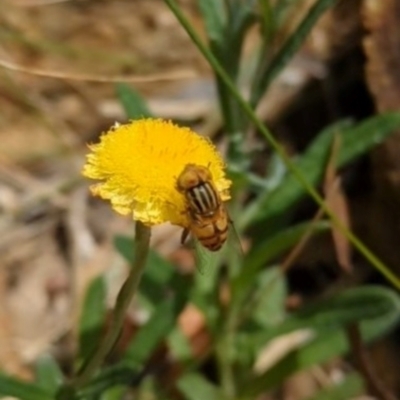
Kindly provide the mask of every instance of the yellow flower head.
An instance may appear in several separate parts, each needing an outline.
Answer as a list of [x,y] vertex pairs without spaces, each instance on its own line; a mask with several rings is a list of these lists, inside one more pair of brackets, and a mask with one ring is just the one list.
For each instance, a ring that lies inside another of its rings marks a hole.
[[213,181],[223,201],[228,200],[231,181],[226,179],[224,170],[225,165],[221,157],[211,142],[195,133],[188,128],[178,126],[169,121],[158,119],[141,119],[122,125],[117,124],[106,133],[102,135],[99,143],[89,146],[91,151],[87,156],[87,161],[83,169],[83,175],[100,181],[91,186],[92,193],[110,201],[114,209],[123,215],[132,214],[134,220],[138,220],[149,226],[168,222],[188,228],[189,223],[186,211],[186,204],[184,196],[176,190],[176,180],[188,163],[208,167],[212,175]]

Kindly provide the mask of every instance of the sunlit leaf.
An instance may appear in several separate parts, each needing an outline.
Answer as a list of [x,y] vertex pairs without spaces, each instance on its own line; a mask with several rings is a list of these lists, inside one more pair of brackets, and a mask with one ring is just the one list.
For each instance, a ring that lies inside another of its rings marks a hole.
[[207,34],[211,42],[218,43],[222,43],[224,38],[224,34],[226,27],[227,19],[227,15],[224,2],[223,0],[200,0],[198,3],[203,18],[205,23]]
[[88,356],[92,353],[98,344],[101,337],[105,321],[106,307],[105,299],[106,295],[106,289],[104,280],[102,276],[99,276],[92,281],[85,295],[85,298],[80,318],[79,329],[79,358],[82,360],[86,360]]
[[219,388],[208,381],[204,377],[199,374],[192,373],[188,373],[180,378],[177,385],[180,392],[184,395],[186,399],[191,400],[219,400],[222,398],[222,394]]
[[152,354],[173,329],[176,324],[177,319],[186,301],[186,298],[177,296],[176,298],[171,298],[163,301],[154,312],[149,321],[141,327],[132,340],[125,353],[123,359],[130,365],[134,366],[134,367],[142,365]]
[[52,356],[47,354],[40,357],[35,364],[35,382],[42,388],[50,393],[55,393],[59,387],[63,382],[64,378],[59,366]]
[[118,83],[116,87],[117,94],[124,108],[127,117],[131,120],[148,117],[152,117],[150,110],[149,110],[145,101],[140,94],[125,83]]
[[363,378],[357,373],[353,372],[345,377],[342,381],[337,384],[333,383],[319,391],[316,395],[308,398],[307,400],[344,400],[356,398],[362,395],[365,391],[365,386]]
[[10,376],[0,373],[0,396],[9,396],[14,397],[21,400],[54,400],[54,395],[38,386],[38,385],[19,380]]

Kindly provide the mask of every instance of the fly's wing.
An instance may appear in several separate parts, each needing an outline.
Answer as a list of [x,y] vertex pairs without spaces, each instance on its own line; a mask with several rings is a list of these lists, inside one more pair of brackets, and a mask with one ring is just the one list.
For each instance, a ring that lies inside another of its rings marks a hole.
[[188,229],[184,229],[182,233],[181,239],[181,243],[184,244],[189,235],[190,236],[189,247],[192,249],[194,256],[196,268],[198,269],[201,274],[203,274],[207,271],[211,270],[214,267],[218,266],[218,256],[215,252],[211,252],[202,245],[195,237],[191,235]]
[[197,239],[193,238],[194,254],[196,266],[201,274],[209,273],[210,270],[215,270],[218,266],[220,262],[221,258],[220,252],[211,252],[200,243]]
[[210,251],[201,244],[198,240],[194,239],[194,254],[197,270],[198,268],[199,273],[195,274],[195,285],[196,289],[205,295],[212,293],[216,287],[222,261],[221,257],[222,255],[221,251],[213,252]]
[[229,265],[231,273],[233,272],[237,272],[242,266],[244,255],[239,236],[231,219],[229,219],[228,237],[224,245],[221,250],[223,258],[223,262]]
[[203,293],[213,293],[216,287],[221,265],[228,265],[229,273],[231,276],[236,274],[242,265],[243,258],[243,254],[239,238],[232,223],[230,221],[227,240],[219,251],[212,252],[203,246],[198,240],[194,239],[194,252],[196,265],[200,273],[195,275],[197,291],[198,290]]

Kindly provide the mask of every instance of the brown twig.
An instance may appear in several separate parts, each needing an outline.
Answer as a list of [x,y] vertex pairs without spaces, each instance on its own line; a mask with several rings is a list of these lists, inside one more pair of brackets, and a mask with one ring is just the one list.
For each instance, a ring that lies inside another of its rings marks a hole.
[[67,80],[74,80],[92,82],[115,83],[121,82],[144,83],[166,81],[170,81],[196,78],[196,73],[192,70],[184,70],[171,72],[150,74],[148,75],[118,75],[110,76],[87,74],[72,74],[63,72],[39,69],[37,68],[26,67],[0,58],[0,67],[9,70],[43,77]]
[[71,1],[72,0],[27,0],[29,1],[18,0],[16,1],[14,0],[11,4],[16,7],[27,7],[25,8],[33,7],[50,5],[64,2]]
[[[325,178],[323,184],[323,189],[327,205],[331,208],[346,227],[349,228],[351,224],[348,204],[342,188],[341,179],[337,172],[337,161],[341,144],[340,137],[337,133],[334,135],[331,153],[325,173]],[[351,258],[352,254],[352,248],[348,239],[334,226],[332,226],[332,237],[337,260],[339,265],[343,271],[349,274],[353,272],[354,269]]]
[[377,375],[371,363],[367,352],[363,344],[360,331],[358,324],[355,323],[348,326],[346,329],[347,338],[350,345],[356,366],[360,373],[364,377],[367,387],[368,393],[377,398],[383,400],[398,400],[396,396],[387,389],[381,379]]

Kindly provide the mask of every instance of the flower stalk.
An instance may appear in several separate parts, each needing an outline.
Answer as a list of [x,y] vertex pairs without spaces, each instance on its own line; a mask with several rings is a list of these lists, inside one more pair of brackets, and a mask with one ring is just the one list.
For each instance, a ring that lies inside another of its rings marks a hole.
[[321,208],[339,230],[364,257],[368,261],[390,282],[398,289],[400,289],[400,279],[349,229],[344,225],[340,219],[329,207],[314,187],[306,178],[268,129],[257,116],[251,105],[242,96],[220,63],[212,53],[210,49],[205,45],[180,8],[176,0],[164,0],[181,25],[216,73],[218,74],[231,94],[236,100],[248,118],[265,138],[270,145],[280,157],[288,169],[313,199]]
[[117,296],[115,307],[113,311],[109,328],[97,349],[83,365],[71,385],[76,389],[85,386],[102,364],[105,358],[110,352],[115,344],[120,334],[128,307],[132,300],[136,292],[143,272],[146,264],[149,248],[151,229],[147,226],[138,221],[135,228],[134,257],[128,277],[122,286]]

